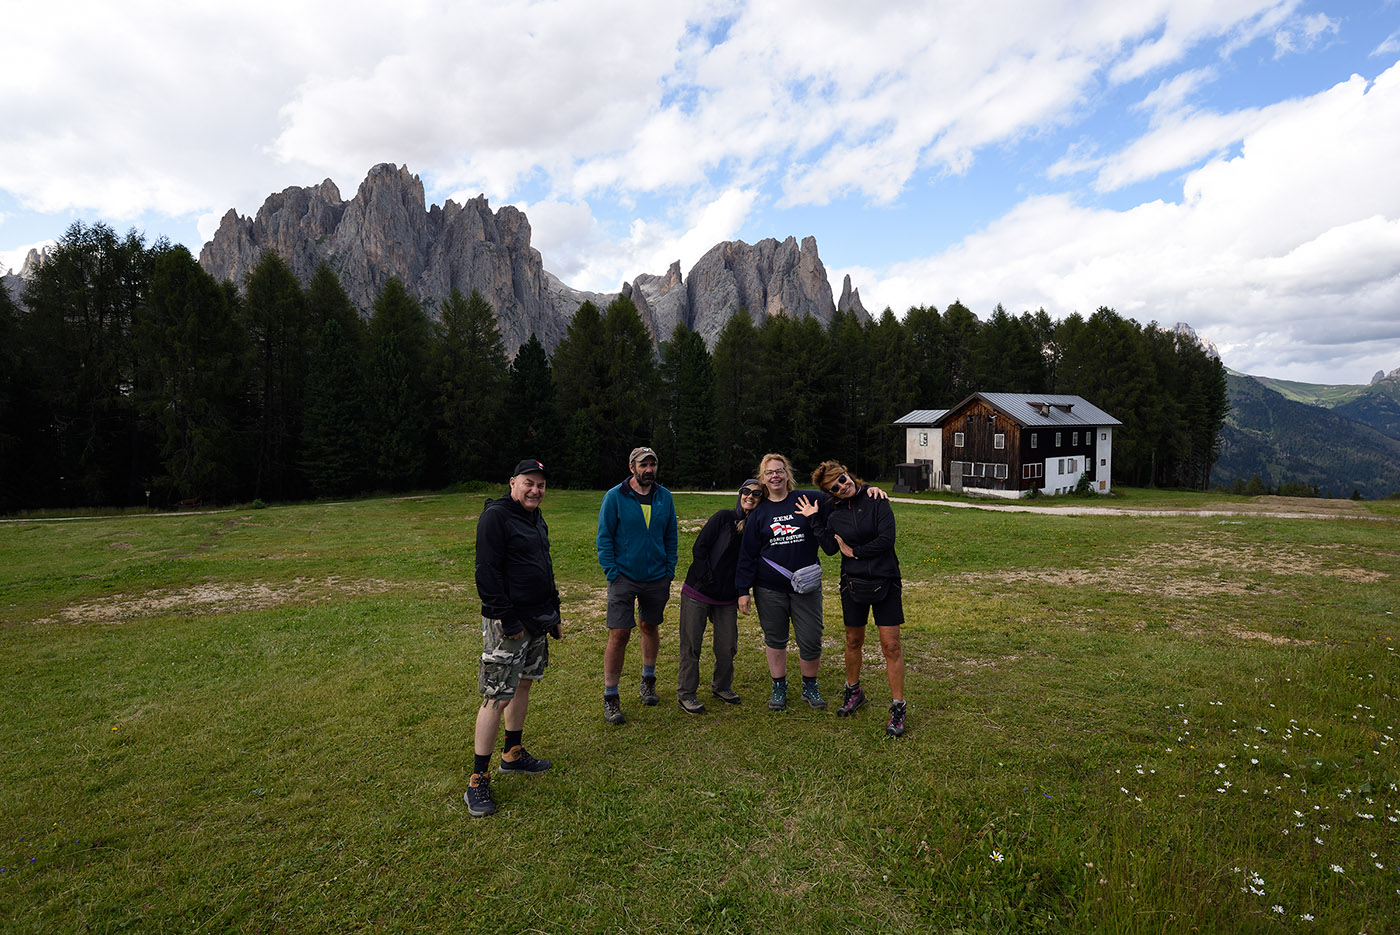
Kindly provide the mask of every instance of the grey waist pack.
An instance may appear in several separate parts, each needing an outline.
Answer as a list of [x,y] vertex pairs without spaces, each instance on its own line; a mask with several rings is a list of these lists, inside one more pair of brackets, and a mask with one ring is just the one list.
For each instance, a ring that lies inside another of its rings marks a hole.
[[764,561],[782,574],[788,579],[794,591],[799,594],[806,594],[819,590],[821,585],[821,565],[817,562],[792,572],[764,556]]

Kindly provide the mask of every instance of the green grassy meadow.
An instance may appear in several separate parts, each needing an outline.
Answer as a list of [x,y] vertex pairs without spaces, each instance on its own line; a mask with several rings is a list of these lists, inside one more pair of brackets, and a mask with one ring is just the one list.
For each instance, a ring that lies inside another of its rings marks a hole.
[[[0,930],[7,932],[1400,932],[1400,660],[1400,503],[1367,503],[1338,518],[1042,515],[896,503],[905,584],[909,733],[897,742],[882,735],[888,694],[874,629],[868,636],[864,682],[873,702],[848,720],[798,704],[772,714],[756,620],[743,617],[735,686],[745,702],[688,716],[674,703],[676,586],[662,633],[658,708],[634,700],[641,656],[634,640],[623,681],[625,726],[601,720],[604,579],[592,552],[599,492],[551,491],[545,501],[567,630],[532,698],[525,743],[556,766],[542,777],[498,776],[495,817],[470,819],[461,798],[470,769],[480,631],[472,574],[477,492],[208,513],[0,523]],[[842,632],[830,558],[822,691],[840,701]],[[731,499],[680,493],[682,576],[700,523]],[[1122,491],[1122,505],[1225,508],[1237,497]]]

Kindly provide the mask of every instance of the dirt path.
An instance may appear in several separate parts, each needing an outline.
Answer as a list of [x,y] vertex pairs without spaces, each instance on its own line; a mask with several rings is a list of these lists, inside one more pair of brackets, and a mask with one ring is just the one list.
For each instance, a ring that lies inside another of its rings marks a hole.
[[[894,503],[939,507],[976,509],[989,511],[1090,516],[1169,516],[1232,517],[1263,516],[1288,519],[1351,519],[1392,522],[1398,518],[1372,514],[1362,503],[1346,500],[1259,496],[1246,503],[1231,504],[1228,508],[1180,509],[1125,506],[1121,507],[1071,504],[1041,505],[1025,501],[1003,501],[989,500],[985,502],[932,500],[893,496],[889,499]],[[675,491],[679,493],[713,494],[733,497],[731,492],[697,491]]]

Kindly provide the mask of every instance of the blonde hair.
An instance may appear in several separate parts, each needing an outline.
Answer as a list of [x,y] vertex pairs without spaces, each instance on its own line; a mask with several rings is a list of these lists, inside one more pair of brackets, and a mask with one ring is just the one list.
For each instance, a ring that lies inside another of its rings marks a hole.
[[764,466],[771,460],[779,460],[783,465],[786,476],[786,485],[785,494],[790,494],[796,489],[793,477],[794,470],[791,463],[787,457],[778,453],[767,453],[760,459],[756,476],[764,484],[766,497],[766,480],[764,480]]
[[845,465],[833,460],[825,460],[811,473],[811,480],[815,487],[826,492],[837,477],[844,473],[859,487],[865,483],[847,469]]

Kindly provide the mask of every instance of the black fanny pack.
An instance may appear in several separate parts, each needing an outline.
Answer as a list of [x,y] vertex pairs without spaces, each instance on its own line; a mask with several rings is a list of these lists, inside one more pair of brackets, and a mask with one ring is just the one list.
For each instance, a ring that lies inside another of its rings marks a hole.
[[867,604],[879,603],[892,593],[892,586],[894,579],[886,578],[863,578],[842,574],[839,587],[842,595],[858,603]]

